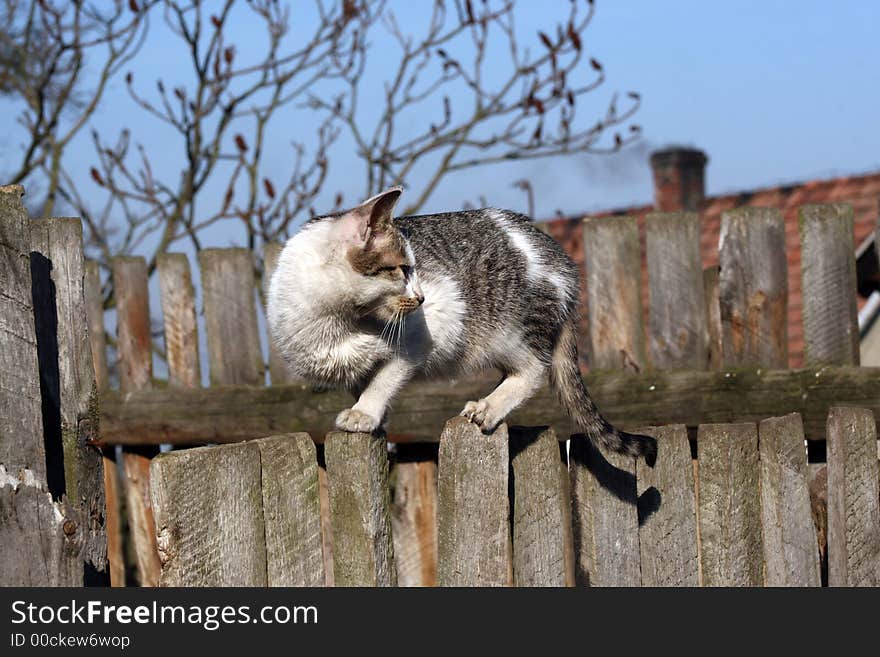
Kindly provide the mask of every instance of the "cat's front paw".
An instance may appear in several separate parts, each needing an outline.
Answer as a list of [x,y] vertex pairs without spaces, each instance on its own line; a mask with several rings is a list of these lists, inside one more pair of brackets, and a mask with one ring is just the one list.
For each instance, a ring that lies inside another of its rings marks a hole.
[[350,432],[354,432],[373,433],[380,425],[380,421],[365,413],[354,408],[350,408],[342,411],[337,417],[335,423],[337,429]]
[[488,433],[494,430],[503,418],[497,417],[492,411],[491,405],[484,399],[477,401],[469,401],[459,415],[467,418],[471,422],[479,426],[481,430]]

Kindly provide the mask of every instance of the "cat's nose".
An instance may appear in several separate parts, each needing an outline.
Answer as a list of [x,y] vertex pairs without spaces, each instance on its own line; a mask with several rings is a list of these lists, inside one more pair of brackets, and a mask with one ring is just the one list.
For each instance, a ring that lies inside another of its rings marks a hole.
[[416,302],[417,300],[418,305],[422,305],[424,303],[425,299],[424,295],[420,293],[419,293],[415,296]]

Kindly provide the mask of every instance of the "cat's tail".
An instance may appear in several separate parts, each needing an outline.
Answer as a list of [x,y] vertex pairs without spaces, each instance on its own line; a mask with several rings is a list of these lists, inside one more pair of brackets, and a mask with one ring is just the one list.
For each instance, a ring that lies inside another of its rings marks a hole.
[[557,393],[564,408],[580,428],[593,442],[616,452],[637,456],[644,456],[648,465],[653,466],[657,455],[657,443],[653,437],[628,433],[615,428],[600,415],[580,375],[574,321],[570,320],[565,323],[553,353],[550,371],[550,380]]

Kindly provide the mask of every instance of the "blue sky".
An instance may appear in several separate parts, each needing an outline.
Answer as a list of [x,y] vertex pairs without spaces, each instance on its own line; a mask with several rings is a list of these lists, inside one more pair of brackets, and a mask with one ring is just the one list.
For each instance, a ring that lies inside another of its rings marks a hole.
[[[586,156],[502,165],[450,176],[427,204],[426,211],[453,209],[482,195],[493,205],[525,210],[524,195],[510,186],[515,179],[529,177],[536,186],[538,217],[550,217],[556,209],[574,213],[647,202],[652,198],[647,153],[660,145],[683,144],[703,148],[710,157],[706,179],[710,194],[820,177],[880,170],[880,135],[876,123],[880,98],[880,43],[875,34],[880,21],[880,3],[852,0],[834,2],[765,0],[728,2],[685,0],[597,0],[597,14],[584,42],[588,52],[603,62],[609,83],[596,95],[596,116],[612,91],[637,90],[644,102],[636,121],[643,126],[644,143],[615,156]],[[106,134],[114,134],[125,123],[134,127],[134,137],[148,144],[159,166],[179,167],[178,148],[163,129],[130,104],[119,79],[93,122]],[[152,35],[134,69],[136,82],[151,91],[151,82],[161,75],[172,87],[182,54],[157,14]],[[564,15],[569,0],[519,0],[518,23],[524,36],[548,27],[549,6],[559,3],[559,15]],[[284,136],[313,128],[300,115],[295,121],[282,118],[266,162],[281,175],[291,156]],[[359,170],[354,177],[344,152],[333,159],[325,203],[341,188],[349,201],[361,195]],[[72,152],[86,191],[93,187],[86,174],[95,157],[86,131]],[[241,19],[232,35],[243,60],[260,38],[255,25]],[[408,23],[426,19],[430,2],[390,2]],[[397,50],[380,41],[370,61],[374,76],[393,63]],[[0,132],[0,155],[17,146],[13,134]],[[215,241],[224,246],[237,237],[222,230]],[[415,175],[408,185],[416,189],[422,181]],[[293,3],[295,12],[309,4]]]

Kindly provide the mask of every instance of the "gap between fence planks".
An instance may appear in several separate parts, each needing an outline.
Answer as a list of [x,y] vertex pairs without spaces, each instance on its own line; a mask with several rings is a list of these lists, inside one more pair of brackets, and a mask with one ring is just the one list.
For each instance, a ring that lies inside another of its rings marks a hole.
[[646,246],[649,287],[649,360],[652,367],[658,369],[706,369],[709,344],[704,285],[700,249],[700,229],[699,216],[692,212],[650,213],[646,216]]
[[[152,385],[152,341],[150,319],[147,264],[142,257],[118,256],[112,260],[112,273],[117,313],[117,346],[120,394],[151,389]],[[123,488],[129,532],[132,539],[139,582],[141,586],[157,586],[161,568],[157,549],[149,485],[149,460],[158,453],[157,447],[142,446],[124,447],[122,452]],[[137,432],[131,435],[134,446],[144,442]]]
[[723,367],[762,366],[772,368],[784,368],[788,366],[788,283],[784,220],[779,209],[763,208],[743,208],[722,212],[719,244],[720,277],[719,286],[719,299],[722,328]]
[[603,217],[586,219],[583,223],[583,234],[588,305],[591,365],[594,369],[603,370],[621,369],[638,372],[646,370],[646,361],[642,316],[641,285],[641,262],[637,220],[633,217]]
[[501,424],[490,435],[484,435],[478,427],[463,417],[455,417],[446,423],[440,438],[439,466],[439,545],[438,582],[440,586],[505,586],[509,584],[511,558],[510,547],[508,484],[509,451],[507,425]]
[[399,586],[435,586],[437,582],[438,483],[437,458],[437,446],[429,444],[402,444],[396,446],[394,462],[391,472],[392,486],[391,513],[395,560]]
[[333,534],[333,555],[335,586],[397,586],[397,576],[394,560],[388,480],[389,470],[385,438],[365,434],[334,431],[327,435],[324,446],[329,488],[330,518]]
[[828,511],[828,582],[830,586],[880,586],[880,476],[878,472],[877,435],[873,414],[869,410],[839,407],[831,409],[828,419],[827,507]]

